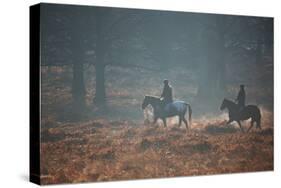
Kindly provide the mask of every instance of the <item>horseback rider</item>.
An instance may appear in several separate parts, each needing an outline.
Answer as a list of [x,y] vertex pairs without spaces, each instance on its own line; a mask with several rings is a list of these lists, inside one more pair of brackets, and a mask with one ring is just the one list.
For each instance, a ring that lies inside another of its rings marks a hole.
[[244,84],[243,86],[241,83],[240,88],[238,95],[236,99],[239,109],[240,112],[245,106],[245,100],[246,96],[244,88]]
[[164,87],[160,98],[162,102],[163,107],[164,107],[168,104],[173,102],[172,92],[172,88],[167,79],[164,79],[163,84],[164,82]]

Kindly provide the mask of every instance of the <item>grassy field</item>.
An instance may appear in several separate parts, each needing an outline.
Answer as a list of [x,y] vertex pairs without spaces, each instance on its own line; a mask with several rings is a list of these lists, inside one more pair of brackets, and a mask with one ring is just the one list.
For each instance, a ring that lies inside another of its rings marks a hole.
[[[242,133],[235,123],[225,126],[227,118],[226,114],[221,112],[215,112],[219,115],[199,115],[194,111],[195,116],[188,131],[183,124],[180,128],[177,124],[178,118],[169,118],[168,127],[164,128],[160,120],[156,125],[144,124],[143,111],[139,108],[144,94],[159,95],[161,91],[161,84],[163,75],[159,74],[156,78],[151,78],[150,73],[116,68],[107,69],[107,82],[108,110],[104,113],[99,113],[91,103],[94,93],[93,70],[86,70],[87,102],[87,112],[82,120],[76,121],[72,120],[69,111],[71,104],[71,75],[68,68],[55,68],[54,70],[45,68],[42,72],[42,107],[41,144],[41,176],[43,184],[97,181],[102,181],[168,177],[216,174],[221,173],[247,172],[256,171],[273,170],[273,112],[265,105],[260,105],[262,112],[262,131],[254,129],[249,133]],[[195,81],[192,73],[188,74],[184,71],[174,70],[169,74],[174,76],[173,80],[179,80],[173,83],[176,98],[189,101],[195,96],[197,90]],[[259,97],[260,93],[255,93],[253,89],[249,88],[249,93],[256,94],[257,98],[262,98],[266,93]],[[244,120],[243,124],[245,128],[249,126],[249,122]],[[141,86],[141,90],[135,89]]]

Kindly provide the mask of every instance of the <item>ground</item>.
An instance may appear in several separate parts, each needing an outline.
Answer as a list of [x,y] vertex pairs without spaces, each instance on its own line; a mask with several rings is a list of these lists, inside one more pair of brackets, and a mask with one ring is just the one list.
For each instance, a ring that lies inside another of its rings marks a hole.
[[[87,106],[88,112],[82,120],[73,120],[67,111],[71,100],[69,75],[61,73],[59,68],[54,71],[50,70],[43,70],[42,110],[43,110],[41,130],[41,178],[43,184],[68,183],[95,181],[103,181],[183,176],[204,175],[213,174],[273,170],[273,114],[270,108],[261,107],[262,115],[262,130],[253,129],[248,133],[242,133],[236,123],[225,126],[227,118],[226,111],[216,115],[204,116],[195,115],[187,131],[183,124],[180,128],[177,124],[178,118],[172,118],[168,120],[168,127],[164,128],[159,120],[156,125],[145,123],[140,106],[143,93],[157,94],[160,87],[145,87],[142,92],[136,91],[131,84],[132,80],[126,84],[126,80],[117,79],[120,83],[126,85],[129,89],[118,90],[114,85],[114,78],[109,76],[107,85],[108,91],[109,107],[108,111],[98,114],[90,104],[94,91],[89,90],[93,84],[90,80],[87,84]],[[191,81],[187,88],[179,87],[181,83],[177,84],[178,92],[185,89],[190,91],[189,96],[196,92]],[[139,80],[137,73],[134,78],[140,82],[154,83],[162,80]],[[243,121],[243,127],[247,128],[250,121]],[[133,74],[129,70],[127,74]],[[119,78],[125,76],[120,74]],[[121,70],[115,69],[112,72]],[[178,95],[179,99],[183,97]],[[150,90],[147,88],[155,88]]]
[[161,124],[157,126],[140,124],[129,122],[97,120],[94,121],[89,121],[79,125],[73,124],[62,124],[57,127],[47,129],[42,135],[41,155],[42,173],[42,180],[44,184],[56,183],[98,181],[119,180],[142,178],[152,178],[227,173],[273,170],[273,130],[271,122],[260,131],[254,130],[249,133],[242,133],[236,125],[224,126],[225,121],[213,122],[203,125],[204,120],[199,120],[194,122],[187,132],[184,126],[180,127],[171,123],[168,128],[164,128]]

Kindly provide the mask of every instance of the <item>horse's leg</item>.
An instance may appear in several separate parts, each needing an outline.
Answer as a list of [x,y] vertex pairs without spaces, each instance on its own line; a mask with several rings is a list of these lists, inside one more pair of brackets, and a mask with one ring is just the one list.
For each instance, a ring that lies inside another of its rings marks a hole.
[[260,118],[256,120],[256,127],[260,129],[258,130],[261,130],[261,119]]
[[179,128],[181,126],[182,120],[182,118],[180,114],[179,116]]
[[240,121],[238,119],[237,122],[239,125],[242,132],[244,132],[243,128]]
[[166,118],[162,118],[164,125],[164,127],[167,127],[166,120]]
[[262,130],[260,125],[260,121],[256,122],[257,126],[259,129],[260,130]]
[[186,119],[185,118],[184,116],[182,120],[184,121],[184,122],[186,126],[186,130],[188,130],[188,124]]
[[251,120],[251,124],[247,131],[248,133],[250,131],[254,124],[254,122],[255,121]]
[[234,120],[230,119],[226,122],[225,126],[227,126]]
[[158,118],[156,117],[154,117],[153,124],[154,125],[157,121]]

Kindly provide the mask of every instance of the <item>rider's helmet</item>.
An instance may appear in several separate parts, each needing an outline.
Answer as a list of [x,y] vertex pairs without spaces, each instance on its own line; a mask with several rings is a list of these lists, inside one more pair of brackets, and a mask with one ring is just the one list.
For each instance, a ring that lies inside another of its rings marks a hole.
[[168,79],[164,79],[163,83],[166,85],[169,83]]

